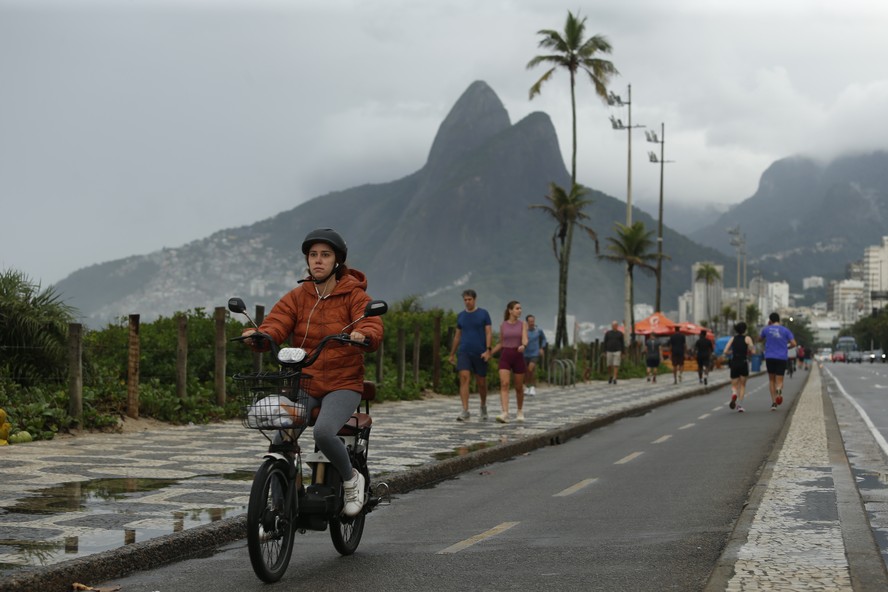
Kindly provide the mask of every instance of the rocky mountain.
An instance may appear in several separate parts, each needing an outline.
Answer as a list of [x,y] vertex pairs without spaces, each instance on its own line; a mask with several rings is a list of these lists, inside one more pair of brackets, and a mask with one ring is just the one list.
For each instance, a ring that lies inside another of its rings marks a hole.
[[738,226],[746,236],[749,263],[767,277],[787,278],[793,291],[801,291],[801,279],[814,274],[831,279],[844,278],[848,263],[862,259],[865,247],[881,243],[881,238],[888,233],[888,152],[876,151],[871,153],[845,156],[824,164],[805,157],[788,158],[775,162],[763,173],[756,193],[716,219],[714,223],[689,234],[692,239],[728,254],[734,254],[726,228]]
[[[231,295],[239,295],[251,304],[271,305],[303,275],[305,267],[300,250],[301,239],[311,229],[322,226],[335,227],[349,241],[349,265],[368,273],[370,295],[394,302],[417,294],[426,308],[462,309],[461,291],[469,286],[479,293],[479,303],[498,318],[509,300],[517,299],[547,327],[553,326],[557,303],[557,266],[552,249],[553,221],[545,214],[528,206],[544,203],[550,181],[567,187],[569,178],[550,117],[535,112],[514,124],[494,91],[482,81],[471,83],[442,122],[422,170],[390,183],[365,185],[323,195],[266,220],[222,231],[179,247],[80,269],[55,286],[79,312],[91,327],[134,312],[147,319],[197,307],[223,306]],[[624,267],[597,258],[592,241],[578,232],[574,239],[567,311],[579,319],[602,323],[622,318]],[[664,249],[672,258],[664,264],[663,299],[667,309],[676,307],[676,297],[690,285],[690,264],[703,258],[729,263],[730,257],[700,246],[668,228],[664,232]],[[625,221],[625,202],[595,191],[588,213],[603,245],[613,233],[614,223]],[[637,271],[636,301],[654,303],[655,282],[652,277]],[[633,218],[656,230],[656,220],[636,209]]]

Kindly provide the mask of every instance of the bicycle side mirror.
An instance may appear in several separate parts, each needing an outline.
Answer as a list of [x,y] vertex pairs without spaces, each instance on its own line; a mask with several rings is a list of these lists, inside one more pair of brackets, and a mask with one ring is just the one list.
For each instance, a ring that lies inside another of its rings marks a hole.
[[364,317],[368,317],[379,316],[384,314],[388,311],[388,306],[386,302],[381,300],[371,300],[367,305],[364,312]]
[[246,307],[244,301],[240,298],[234,297],[229,299],[228,304],[228,308],[231,312],[245,315],[247,319],[253,327],[259,328],[258,326],[249,315],[246,311]]
[[240,298],[235,297],[229,299],[228,304],[228,309],[232,312],[242,314],[246,312],[246,307],[244,301]]

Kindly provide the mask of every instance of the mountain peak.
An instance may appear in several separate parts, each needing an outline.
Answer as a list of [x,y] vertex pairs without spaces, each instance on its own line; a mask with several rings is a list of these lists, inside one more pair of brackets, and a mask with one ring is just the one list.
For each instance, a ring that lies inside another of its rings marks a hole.
[[428,166],[435,168],[444,167],[460,160],[466,155],[485,143],[492,137],[511,127],[510,117],[500,99],[487,83],[475,80],[464,92],[456,102],[440,126],[429,153]]

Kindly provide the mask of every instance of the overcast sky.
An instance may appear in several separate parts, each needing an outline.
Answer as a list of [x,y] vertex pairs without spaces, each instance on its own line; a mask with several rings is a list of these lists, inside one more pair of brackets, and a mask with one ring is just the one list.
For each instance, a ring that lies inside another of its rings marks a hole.
[[[545,70],[524,67],[538,53],[539,29],[562,30],[568,8],[587,17],[587,33],[606,35],[614,49],[610,58],[621,73],[611,87],[626,100],[627,85],[632,84],[632,122],[667,131],[666,201],[734,204],[752,195],[765,168],[776,159],[801,153],[825,160],[843,152],[888,149],[888,3],[883,0],[624,0],[617,2],[523,0],[0,0],[0,269],[16,268],[46,286],[85,266],[188,243],[220,229],[255,222],[330,191],[401,178],[423,166],[439,124],[464,90],[475,80],[487,81],[503,102],[514,123],[537,109],[552,116],[566,161],[570,154],[569,77],[560,71],[544,86],[542,95],[529,102],[528,89]],[[626,121],[627,111],[610,109],[594,96],[592,86],[581,78],[578,87],[578,180],[621,199],[626,197],[627,132],[613,132],[607,117],[612,114]],[[659,196],[659,167],[648,162],[645,138],[639,129],[633,135],[633,197],[638,201]]]

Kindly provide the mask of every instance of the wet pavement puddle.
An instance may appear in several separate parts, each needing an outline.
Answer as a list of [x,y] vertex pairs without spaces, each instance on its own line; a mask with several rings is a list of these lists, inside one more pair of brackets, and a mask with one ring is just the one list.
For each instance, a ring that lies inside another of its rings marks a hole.
[[138,478],[106,478],[80,482],[69,482],[43,489],[0,510],[0,572],[27,566],[44,566],[140,542],[245,513],[253,473],[248,470],[222,475],[202,476],[181,480]]

